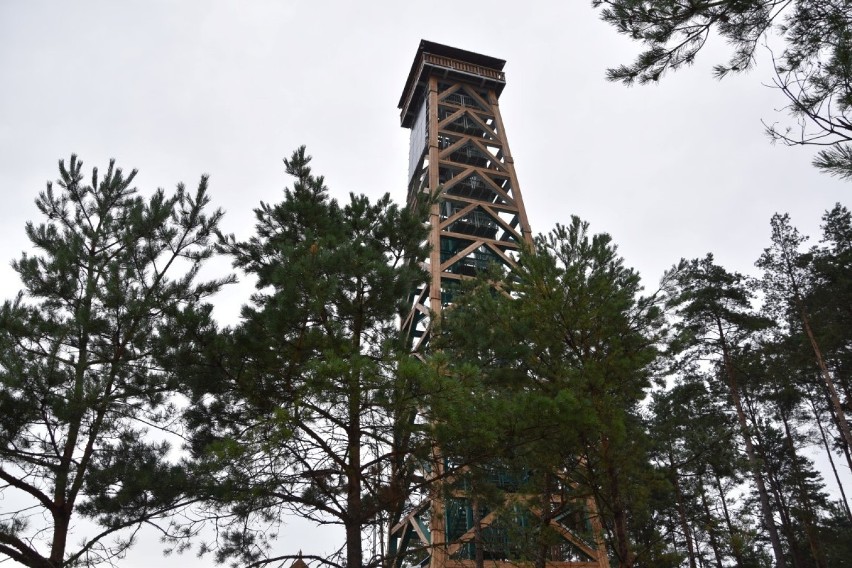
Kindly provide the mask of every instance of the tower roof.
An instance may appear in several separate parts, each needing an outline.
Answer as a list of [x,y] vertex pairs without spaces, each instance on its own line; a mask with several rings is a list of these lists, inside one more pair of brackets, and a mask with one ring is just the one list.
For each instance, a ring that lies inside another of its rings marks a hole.
[[309,568],[307,564],[302,558],[302,552],[300,549],[298,556],[298,558],[292,563],[291,568]]
[[505,64],[505,60],[425,40],[421,40],[398,105],[401,110],[401,121],[403,127],[410,127],[425,95],[428,75],[437,70],[444,76],[463,77],[472,84],[493,87],[499,97],[505,85],[505,76],[502,70]]

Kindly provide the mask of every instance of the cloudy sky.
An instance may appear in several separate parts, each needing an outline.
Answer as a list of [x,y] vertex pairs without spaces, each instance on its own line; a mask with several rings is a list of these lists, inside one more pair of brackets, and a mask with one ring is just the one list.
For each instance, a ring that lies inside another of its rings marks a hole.
[[[709,69],[727,54],[724,43],[715,39],[693,67],[667,77],[657,86],[627,88],[604,81],[605,68],[632,60],[636,47],[599,21],[589,2],[563,1],[416,2],[390,1],[100,1],[61,2],[0,0],[0,243],[0,297],[12,297],[20,286],[7,263],[28,246],[23,234],[25,220],[38,218],[32,201],[48,180],[57,178],[56,160],[77,153],[87,166],[105,167],[111,157],[126,169],[138,168],[137,186],[144,193],[182,181],[193,187],[202,173],[210,174],[212,200],[227,211],[224,229],[246,239],[253,230],[252,210],[260,201],[275,202],[288,183],[280,160],[304,143],[334,195],[343,198],[351,191],[378,196],[388,191],[401,202],[406,192],[408,132],[400,127],[396,106],[420,38],[506,59],[507,86],[499,102],[533,230],[544,232],[575,214],[589,221],[594,231],[612,234],[628,264],[637,268],[650,288],[677,259],[713,252],[723,266],[748,273],[768,240],[770,215],[789,211],[797,227],[817,238],[820,214],[838,201],[848,205],[852,185],[821,175],[809,165],[814,149],[770,146],[760,121],[786,123],[781,95],[763,85],[771,82],[764,53],[752,73],[716,82]],[[249,291],[244,285],[224,294],[215,312],[222,321],[232,324]],[[123,566],[146,566],[146,560],[132,560]],[[186,567],[194,561],[191,556],[178,559]],[[297,537],[290,537],[291,546],[302,547]]]

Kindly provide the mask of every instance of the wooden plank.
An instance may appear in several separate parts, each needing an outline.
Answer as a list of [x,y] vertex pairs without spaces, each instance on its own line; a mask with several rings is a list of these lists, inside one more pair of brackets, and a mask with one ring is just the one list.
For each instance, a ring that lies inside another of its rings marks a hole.
[[528,219],[521,195],[519,183],[517,178],[511,153],[496,94],[492,89],[489,93],[489,101],[494,112],[494,116],[499,134],[503,142],[503,146],[506,158],[505,160],[511,176],[512,190],[512,195],[516,198],[519,208],[519,213],[522,235],[529,246],[532,247],[532,234]]
[[[439,121],[438,126],[439,130],[447,130],[446,125],[451,123],[457,119],[465,114],[466,109],[462,108],[456,110],[450,115]],[[447,132],[452,132],[451,130]]]
[[444,271],[457,262],[462,259],[466,257],[477,249],[484,244],[481,240],[477,240],[467,247],[449,259],[441,265],[441,270]]
[[484,237],[479,237],[466,234],[448,231],[442,231],[441,236],[457,238],[469,241],[475,239],[482,241],[484,243],[492,243],[496,246],[507,249],[520,250],[520,244],[504,241],[500,241],[496,239]]
[[431,543],[429,539],[423,531],[419,523],[416,518],[410,519],[409,523],[412,528],[418,536],[422,544],[430,547]]
[[506,264],[510,267],[517,267],[517,262],[509,257],[501,250],[492,243],[489,242],[484,244],[488,247],[494,252],[501,258],[503,259]]
[[[471,175],[475,174],[495,192],[499,196],[503,199],[505,203],[500,205],[513,207],[513,211],[516,210],[513,198],[495,183],[486,173],[497,173],[485,168],[467,167],[462,173],[455,176],[446,184],[442,188],[444,192],[464,180]],[[444,164],[459,165],[456,163],[443,160]],[[454,198],[457,196],[451,196]]]
[[[475,535],[475,527],[472,527],[455,540],[448,548],[447,552],[450,556],[454,554],[467,542],[473,539]],[[490,525],[496,517],[496,512],[491,512],[480,521],[480,528],[484,528]]]
[[410,310],[408,315],[402,323],[400,327],[404,329],[408,326],[413,319],[414,313],[423,306],[424,299],[428,297],[429,293],[429,286],[427,283],[420,292],[416,300],[412,304],[411,310]]
[[[565,527],[558,523],[555,519],[551,519],[548,524],[558,532],[564,538],[575,546],[592,559],[597,559],[598,551],[592,548],[590,544],[581,539],[575,535]],[[541,518],[541,509],[538,507],[530,507],[529,510],[538,517]]]
[[[506,173],[500,172],[486,168],[472,166],[464,170],[466,171],[471,170],[481,178],[497,193],[506,200],[507,204],[514,204],[515,200],[500,187],[490,176],[491,174],[495,174],[501,177],[511,180],[510,176]],[[442,160],[443,163],[454,166],[458,166],[457,162],[452,162],[448,160]],[[460,179],[453,183],[457,183],[462,180]],[[454,180],[460,176],[456,176],[452,179]]]
[[486,205],[492,209],[504,213],[512,213],[517,214],[518,210],[514,205],[509,205],[485,201],[480,200],[468,197],[451,194],[446,194],[443,200],[447,201],[469,203],[473,203],[477,205],[484,206]]
[[490,109],[493,105],[483,99],[475,89],[469,88],[465,90],[481,105],[483,109]]
[[462,87],[462,83],[457,82],[452,85],[447,90],[441,92],[439,96],[439,102],[444,103],[446,98],[450,95],[458,91]]
[[[432,74],[429,78],[428,98],[429,106],[428,124],[429,128],[429,169],[428,174],[430,191],[435,192],[439,186],[439,167],[436,167],[440,160],[440,150],[438,146],[437,116],[438,108],[438,78]],[[440,230],[438,223],[440,218],[439,203],[435,201],[430,208],[430,229],[429,242],[431,246],[430,255],[431,276],[430,299],[430,307],[439,319],[441,310],[440,293],[440,272],[438,268],[440,264]],[[419,344],[428,337],[428,333],[424,333]],[[430,319],[429,325],[430,329],[433,322]],[[439,541],[443,535],[438,535]]]
[[497,166],[496,168],[492,167],[489,167],[488,170],[504,171],[508,172],[505,165],[481,143],[479,139],[475,139],[471,138],[471,142],[478,147],[478,148],[486,157],[490,158],[492,166]]
[[[471,141],[471,137],[464,135],[460,135],[456,133],[455,136],[459,136],[459,140],[458,140],[449,146],[444,149],[440,151],[439,158],[441,160],[445,160],[447,156],[463,146],[470,141]],[[448,135],[453,135],[453,133],[449,133]],[[431,162],[430,165],[431,168]]]
[[492,136],[494,140],[498,142],[502,145],[502,140],[498,135],[492,128],[488,126],[486,122],[481,119],[476,113],[468,112],[468,113],[474,120],[478,122],[483,129]]
[[[476,168],[471,166],[467,166],[460,169],[460,173],[452,176],[446,183],[442,185],[442,193],[447,189],[464,180],[468,176],[476,172]],[[455,170],[459,170],[459,164],[453,162],[449,162],[454,166],[456,166]],[[445,164],[449,161],[443,160]],[[438,165],[440,169],[440,162]]]
[[391,527],[390,534],[392,535],[396,534],[411,519],[422,512],[422,511],[428,507],[430,503],[428,499],[424,499],[416,506],[392,528]]
[[[549,560],[545,562],[545,568],[601,568],[597,562],[556,561]],[[488,560],[484,563],[487,568],[533,568],[534,562]],[[458,559],[449,559],[441,568],[476,568],[476,564],[475,560]]]
[[[518,242],[523,239],[522,235],[517,232],[511,225],[497,215],[497,213],[490,208],[490,205],[483,205],[479,206],[488,212],[491,216],[495,218],[501,226],[517,238]],[[517,210],[513,211],[517,213]],[[506,212],[512,212],[511,210]]]
[[441,278],[444,279],[461,281],[470,279],[472,277],[446,272],[441,272]]
[[570,542],[584,553],[589,556],[592,561],[596,560],[598,555],[597,551],[589,546],[589,545],[555,521],[551,520],[549,524],[553,528],[564,538]]
[[463,208],[459,211],[440,223],[441,230],[445,228],[450,224],[454,222],[473,210],[480,205],[477,203],[471,203]]
[[[495,131],[480,117],[481,112],[477,112],[469,107],[459,107],[450,115],[439,122],[438,126],[439,130],[445,131],[449,134],[462,134],[446,127],[462,116],[466,114],[475,122],[480,126],[493,143],[498,144],[502,146],[502,141]],[[479,136],[475,139],[481,139]]]

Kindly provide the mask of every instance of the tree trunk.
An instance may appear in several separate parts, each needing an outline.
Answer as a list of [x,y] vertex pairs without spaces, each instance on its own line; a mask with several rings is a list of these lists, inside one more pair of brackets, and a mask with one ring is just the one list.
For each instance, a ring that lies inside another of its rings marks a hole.
[[[831,399],[827,389],[823,383],[822,387],[823,393],[825,397],[828,411],[833,423],[836,428],[840,431],[840,427],[837,415],[831,403]],[[839,439],[839,445],[851,471],[852,469],[852,454],[850,454],[850,446],[845,441],[842,435]]]
[[476,568],[484,568],[484,544],[482,530],[482,520],[480,508],[478,499],[471,499],[472,513],[472,517],[474,536],[473,540],[474,548],[474,559]]
[[611,465],[607,463],[606,467],[612,501],[614,534],[616,542],[616,549],[618,556],[619,568],[632,568],[634,561],[630,548],[627,527],[627,513],[623,503],[619,486],[617,473]]
[[627,515],[621,494],[618,471],[612,463],[611,449],[608,438],[604,434],[600,442],[601,465],[608,494],[608,501],[612,514],[614,545],[614,551],[617,557],[619,568],[632,568],[634,560],[630,546],[627,527]]
[[852,448],[852,435],[847,421],[836,389],[834,383],[825,363],[821,350],[817,342],[811,327],[809,317],[805,308],[801,305],[800,310],[800,314],[804,329],[813,349],[823,380],[828,391],[831,403],[834,408],[841,434],[846,443],[847,447]]
[[778,505],[778,514],[781,518],[781,529],[787,537],[787,543],[790,547],[790,553],[793,563],[793,568],[804,568],[806,564],[800,547],[792,517],[790,513],[790,506],[787,501],[786,494],[778,478],[770,471],[767,475],[769,482],[769,487],[775,497],[775,501]]
[[67,507],[60,505],[57,511],[53,512],[54,527],[53,528],[53,537],[50,554],[49,561],[44,564],[47,566],[62,566],[64,559],[68,533],[70,526],[70,515],[65,510]]
[[815,421],[818,427],[821,437],[822,443],[829,461],[840,493],[842,498],[841,501],[847,520],[852,522],[852,515],[846,495],[836,467],[830,447],[828,443],[826,435],[821,423],[821,419],[815,404],[811,398],[809,401],[813,410]]
[[748,396],[744,395],[746,406],[749,410],[749,416],[753,429],[754,435],[758,443],[760,458],[765,465],[764,469],[769,488],[774,498],[781,521],[781,530],[786,535],[791,554],[793,568],[805,568],[805,563],[792,519],[791,509],[785,488],[776,474],[774,467],[775,463],[768,458],[765,451],[766,445],[759,427],[754,405]]
[[739,530],[734,528],[726,502],[726,496],[718,473],[714,467],[713,471],[717,489],[719,493],[721,502],[723,509],[723,513],[728,531],[731,544],[732,553],[736,562],[736,568],[743,568],[743,564],[742,551],[739,546],[738,541],[738,536]]
[[[386,505],[388,509],[386,542],[390,543],[392,539],[391,531],[402,518],[405,511],[406,496],[412,485],[410,468],[406,464],[406,457],[411,453],[411,433],[418,413],[406,406],[395,411],[393,421],[393,442],[390,471],[387,492],[387,501]],[[405,386],[395,385],[396,403],[405,405],[407,390]],[[385,568],[390,568],[399,565],[396,556],[403,551],[396,551],[386,556],[384,564]]]
[[730,393],[734,403],[739,423],[745,443],[748,460],[751,468],[758,491],[765,524],[769,535],[776,561],[777,568],[786,568],[786,563],[779,535],[774,520],[761,470],[752,441],[745,413],[742,406],[736,379],[729,353],[721,321],[717,318],[716,322],[718,328],[722,351],[724,367]]
[[793,568],[805,568],[805,562],[800,549],[794,525],[793,525],[789,506],[785,494],[784,489],[780,482],[771,470],[766,473],[770,489],[774,496],[781,522],[781,529],[786,536],[791,553]]
[[699,492],[701,499],[702,505],[705,515],[707,527],[707,532],[711,547],[713,551],[717,568],[723,568],[723,562],[719,544],[716,537],[715,520],[710,510],[709,506],[701,478],[699,476]]
[[536,548],[535,555],[534,568],[545,568],[547,560],[548,549],[547,534],[551,521],[554,515],[553,510],[553,491],[552,476],[546,472],[544,475],[544,489],[542,497],[541,512],[539,530],[537,537],[538,542]]
[[802,474],[799,467],[798,458],[786,413],[779,407],[779,414],[782,419],[787,444],[791,459],[791,465],[796,482],[796,487],[802,507],[803,514],[801,519],[812,555],[818,568],[826,568],[826,562],[818,535],[814,525],[815,517],[810,496],[802,483]]
[[[81,429],[83,417],[75,410],[75,415],[70,423],[61,458],[57,468],[56,479],[54,490],[52,517],[54,522],[50,554],[50,563],[60,567],[64,559],[71,516],[73,509],[73,500],[69,500],[69,478],[74,467],[73,459]],[[88,365],[88,335],[83,333],[79,340],[78,358],[75,368],[73,399],[71,403],[71,408],[80,408],[84,406],[82,402],[84,397],[86,369]],[[84,304],[84,310],[90,309],[91,300],[89,298]]]
[[362,539],[363,510],[361,499],[361,412],[361,390],[359,377],[357,371],[353,371],[349,378],[348,423],[347,434],[348,458],[346,475],[347,493],[347,513],[345,521],[346,543],[346,568],[361,568],[363,562]]
[[[686,542],[689,564],[690,568],[697,568],[695,554],[695,550],[688,520],[686,514],[684,503],[684,497],[678,479],[678,475],[673,465],[669,466],[669,476],[675,491],[676,502],[679,520]],[[674,459],[670,451],[669,458],[671,464],[674,464]]]

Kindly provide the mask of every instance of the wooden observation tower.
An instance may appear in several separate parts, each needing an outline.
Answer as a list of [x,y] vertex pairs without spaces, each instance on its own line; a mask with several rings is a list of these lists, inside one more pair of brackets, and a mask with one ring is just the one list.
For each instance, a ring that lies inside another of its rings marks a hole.
[[513,265],[522,242],[531,242],[531,234],[498,104],[498,98],[505,85],[503,67],[506,61],[423,40],[420,45],[399,103],[402,126],[411,129],[410,141],[408,200],[411,204],[428,198],[440,187],[441,199],[429,212],[431,254],[429,263],[430,281],[414,296],[410,315],[403,323],[403,330],[412,339],[414,351],[421,350],[428,341],[432,320],[451,299],[459,280],[474,275],[494,262]]
[[[420,44],[399,103],[402,126],[410,129],[408,204],[431,199],[437,191],[440,198],[430,206],[428,215],[430,252],[428,284],[412,292],[410,312],[401,325],[415,352],[423,352],[429,341],[433,322],[450,303],[460,280],[474,276],[494,262],[513,267],[523,243],[531,243],[531,232],[497,100],[506,85],[503,60],[423,40]],[[390,530],[389,550],[395,568],[412,565],[424,568],[474,568],[474,518],[479,518],[480,534],[488,533],[480,552],[486,566],[503,568],[530,563],[514,557],[510,531],[495,524],[496,512],[474,510],[470,500],[460,493],[449,497],[437,488],[427,499],[412,505],[407,515]],[[549,526],[559,539],[547,552],[547,568],[610,568],[593,500],[589,499],[568,508],[564,516],[551,519]],[[430,475],[441,475],[445,462],[438,457]],[[526,496],[515,494],[508,497],[522,509]],[[536,512],[528,507],[524,514],[535,516]],[[510,480],[503,489],[511,495]]]

